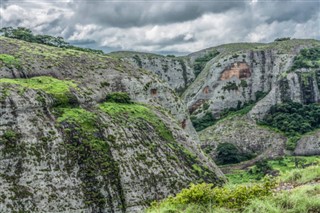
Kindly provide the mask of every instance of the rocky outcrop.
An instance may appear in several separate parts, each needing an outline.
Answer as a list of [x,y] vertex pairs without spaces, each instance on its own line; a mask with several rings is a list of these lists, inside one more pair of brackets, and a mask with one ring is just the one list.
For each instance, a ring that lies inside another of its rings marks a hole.
[[192,82],[195,78],[194,70],[193,69],[188,58],[184,57],[167,57],[160,55],[143,53],[131,52],[115,52],[110,54],[113,56],[119,57],[133,65],[137,68],[141,68],[152,72],[159,76],[160,78],[166,82],[178,93],[182,93]]
[[200,142],[201,140],[201,146],[206,153],[210,155],[214,159],[216,159],[216,149],[220,143],[230,143],[235,145],[241,153],[248,155],[254,156],[259,155],[265,152],[271,152],[271,157],[275,157],[283,155],[284,153],[286,139],[287,138],[279,134],[257,125],[254,120],[252,120],[247,116],[232,116],[232,117],[224,119],[218,122],[218,123],[199,132]]
[[[182,96],[185,101],[191,115],[197,123],[202,120],[207,122],[208,118],[208,114],[212,114],[211,124],[212,126],[199,132],[201,139],[202,147],[206,147],[212,157],[215,157],[215,151],[217,144],[226,142],[232,143],[244,152],[247,151],[258,154],[266,151],[268,146],[277,146],[270,149],[275,149],[275,154],[283,153],[286,138],[282,137],[270,130],[263,129],[255,124],[256,120],[261,120],[269,111],[272,106],[281,103],[291,101],[306,104],[315,103],[319,103],[319,87],[318,70],[315,68],[292,70],[293,61],[303,48],[320,47],[320,42],[313,40],[292,40],[283,42],[276,42],[269,44],[234,44],[224,45],[206,50],[204,52],[216,51],[220,53],[219,55],[208,62],[200,74],[192,84],[187,89]],[[241,121],[236,121],[224,120],[215,124],[216,120],[220,119],[232,112],[242,109],[247,106],[252,106],[252,109],[247,113],[250,119],[245,119],[241,118]],[[192,53],[190,57],[194,59],[201,56]],[[249,128],[237,128],[237,126],[245,126]],[[270,138],[266,135],[273,135]]]
[[[293,58],[298,54],[301,49],[308,47],[320,45],[318,41],[310,40],[292,40],[280,44],[276,42],[269,44],[254,44],[248,45],[244,44],[237,46],[239,44],[221,46],[212,48],[221,53],[207,63],[204,69],[198,77],[188,88],[184,93],[183,97],[189,109],[194,108],[193,104],[198,104],[198,100],[206,100],[211,105],[208,109],[215,117],[219,118],[221,111],[232,108],[236,108],[250,102],[255,102],[273,90],[277,93],[283,94],[282,97],[287,97],[296,101],[303,102],[307,99],[312,102],[318,101],[318,89],[311,86],[317,84],[315,78],[309,80],[308,89],[302,88],[303,78],[299,78],[300,74],[290,73],[285,75],[292,65]],[[273,103],[283,101],[276,95],[272,95],[267,98],[270,103],[269,108]],[[259,107],[253,109],[252,117],[261,114],[269,107],[264,107],[260,113]],[[202,117],[206,112],[195,111],[191,114],[198,117]],[[291,92],[289,95],[285,94],[286,88],[283,87],[288,84],[287,90]],[[304,70],[300,73],[308,73],[313,72],[313,70]],[[302,93],[310,90],[313,91],[310,95]],[[301,90],[297,91],[297,84],[301,85]],[[293,76],[298,74],[298,78]]]
[[297,143],[297,145],[294,151],[294,154],[297,155],[320,155],[320,131],[315,131],[315,132],[304,135]]
[[[0,37],[1,54],[6,54],[15,57],[19,63],[11,66],[0,60],[0,114],[1,118],[0,133],[0,209],[4,212],[24,211],[43,212],[139,212],[153,200],[160,199],[177,192],[190,183],[202,180],[219,184],[224,181],[224,176],[211,160],[206,157],[199,148],[198,138],[190,122],[186,108],[170,87],[150,73],[139,69],[108,56],[96,55],[79,51],[61,49]],[[106,102],[106,95],[114,92],[126,92],[134,103],[130,104]]]

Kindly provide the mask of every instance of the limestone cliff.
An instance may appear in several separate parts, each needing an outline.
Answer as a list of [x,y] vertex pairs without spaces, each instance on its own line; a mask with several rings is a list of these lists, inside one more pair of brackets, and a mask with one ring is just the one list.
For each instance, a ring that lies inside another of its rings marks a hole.
[[177,93],[182,93],[192,82],[195,78],[194,70],[188,57],[167,57],[160,55],[152,54],[148,53],[130,52],[115,52],[110,54],[111,55],[122,59],[133,65],[138,68],[142,68],[148,70],[149,70],[157,75],[163,80],[169,84]]
[[[186,108],[179,98],[167,84],[148,71],[134,67],[118,58],[72,50],[57,48],[0,37],[0,107],[0,206],[1,212],[139,212],[152,201],[176,193],[191,182],[204,181],[218,183],[224,182],[224,176],[211,160],[206,157],[199,148],[198,138],[191,124]],[[111,100],[106,99],[106,95],[111,95]]]
[[[190,54],[190,58],[196,59],[211,52],[220,53],[204,64],[203,70],[195,80],[187,89],[182,96],[193,119],[196,129],[201,130],[200,135],[202,146],[208,149],[211,156],[215,157],[215,149],[219,143],[229,142],[237,146],[239,150],[260,154],[275,146],[274,154],[283,153],[285,148],[283,145],[287,139],[270,129],[264,129],[256,125],[256,121],[263,119],[273,105],[291,101],[306,104],[320,103],[319,88],[319,70],[316,65],[310,68],[295,68],[294,61],[303,49],[320,48],[320,42],[315,40],[302,40],[294,39],[292,40],[267,44],[234,44],[224,45],[208,49],[198,53]],[[310,153],[311,146],[319,150],[317,138],[315,136],[301,139],[297,148],[296,154]],[[224,120],[215,124],[219,119],[238,111],[242,114],[248,114],[244,117]],[[249,109],[244,113],[240,112],[244,108]],[[303,151],[304,146],[307,150]]]

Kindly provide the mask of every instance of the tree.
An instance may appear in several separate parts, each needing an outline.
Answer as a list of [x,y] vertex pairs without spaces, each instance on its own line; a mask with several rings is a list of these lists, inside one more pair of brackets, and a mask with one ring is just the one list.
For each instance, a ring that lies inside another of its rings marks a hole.
[[241,161],[241,156],[240,152],[234,144],[228,143],[220,143],[217,148],[217,157],[218,161],[222,164],[226,164],[237,163]]

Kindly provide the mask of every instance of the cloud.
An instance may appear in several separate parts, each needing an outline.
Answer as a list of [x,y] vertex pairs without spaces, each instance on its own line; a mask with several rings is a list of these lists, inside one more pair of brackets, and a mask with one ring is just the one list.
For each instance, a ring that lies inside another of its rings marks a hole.
[[320,31],[319,27],[320,19],[320,3],[316,1],[281,1],[277,0],[227,1],[168,1],[164,0],[158,1],[142,0],[136,1],[122,0],[115,1],[93,0],[89,1],[77,0],[52,1],[46,0],[31,1],[23,0],[18,1],[10,0],[5,0],[0,9],[1,22],[3,26],[20,26],[29,27],[37,33],[51,34],[64,37],[74,44],[88,47],[99,48],[106,51],[125,50],[132,50],[165,53],[188,53],[219,44],[234,42],[269,42],[278,37],[320,38]]

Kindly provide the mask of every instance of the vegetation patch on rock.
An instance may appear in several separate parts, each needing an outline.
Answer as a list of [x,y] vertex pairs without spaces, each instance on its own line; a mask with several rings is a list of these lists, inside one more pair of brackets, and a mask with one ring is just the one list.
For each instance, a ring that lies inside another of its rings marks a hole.
[[294,149],[298,140],[302,134],[312,131],[320,127],[320,104],[315,104],[303,105],[299,103],[293,102],[286,102],[288,103],[279,104],[272,106],[269,112],[260,123],[277,129],[285,133],[286,136],[289,137],[287,144],[287,148],[290,150]]
[[116,192],[114,196],[117,196],[119,201],[121,201],[121,208],[125,208],[125,203],[121,186],[119,174],[119,169],[116,162],[113,159],[111,151],[106,138],[104,138],[100,131],[97,116],[93,113],[81,108],[62,108],[58,109],[61,115],[57,119],[58,123],[62,126],[66,138],[65,145],[68,151],[68,157],[70,160],[66,163],[70,173],[76,164],[80,166],[79,176],[83,183],[82,191],[84,192],[85,203],[87,207],[91,207],[96,212],[100,212],[107,206],[112,207],[112,197],[106,198],[103,191],[107,191],[110,196],[110,188]]
[[72,88],[76,88],[76,84],[70,81],[64,80],[60,80],[52,77],[44,76],[39,76],[41,77],[36,77],[28,79],[5,79],[7,78],[0,79],[0,83],[14,84],[19,85],[23,87],[37,90],[41,90],[51,95],[55,98],[57,102],[56,104],[59,105],[64,105],[68,103],[69,103],[71,96],[70,89]]
[[200,73],[203,69],[208,61],[210,61],[210,60],[220,54],[219,53],[219,52],[215,50],[213,50],[208,53],[207,53],[203,56],[202,57],[198,57],[195,61],[194,66],[193,64],[194,72],[195,76],[199,75]]
[[[165,140],[169,141],[173,141],[174,140],[172,134],[168,129],[161,119],[159,119],[157,115],[152,112],[152,110],[147,107],[146,106],[134,103],[131,104],[125,103],[106,102],[100,105],[100,109],[109,115],[113,118],[123,122],[132,122],[136,123],[140,121],[145,121],[147,122],[154,127],[158,134]],[[118,99],[118,97],[114,99]],[[120,99],[121,101],[124,99]]]
[[320,48],[318,47],[314,48],[304,49],[300,51],[299,55],[294,58],[294,62],[292,68],[292,70],[303,68],[319,68],[320,66]]
[[11,55],[5,54],[0,54],[0,61],[2,61],[6,66],[11,67],[20,67],[20,63],[19,59],[18,59]]

